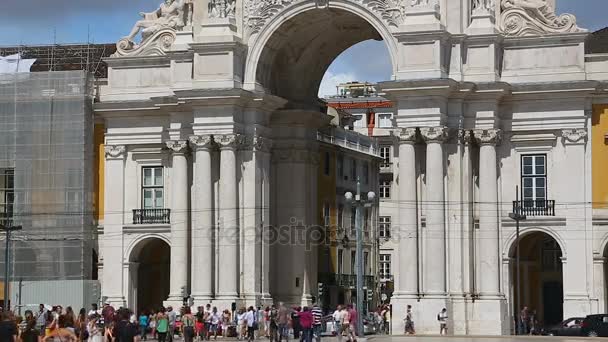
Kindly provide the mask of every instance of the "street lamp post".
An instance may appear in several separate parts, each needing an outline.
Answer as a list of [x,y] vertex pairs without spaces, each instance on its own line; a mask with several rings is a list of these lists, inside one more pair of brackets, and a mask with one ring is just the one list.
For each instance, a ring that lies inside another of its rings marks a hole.
[[519,332],[520,322],[519,311],[521,308],[521,295],[520,272],[520,250],[519,246],[520,242],[520,221],[526,220],[526,216],[522,214],[521,206],[523,202],[519,200],[519,190],[516,185],[516,203],[514,207],[514,212],[509,213],[509,217],[516,221],[516,242],[515,246],[516,250],[516,272],[517,292],[516,307],[514,312],[516,320],[516,325],[515,330],[517,336]]
[[10,240],[11,232],[21,230],[23,226],[14,226],[0,225],[0,230],[5,231],[5,265],[4,288],[4,303],[3,307],[5,312],[9,310],[9,295],[10,273]]
[[356,308],[358,313],[357,318],[357,333],[360,338],[364,338],[363,317],[363,290],[364,284],[363,253],[363,229],[361,209],[373,206],[376,194],[370,191],[367,195],[367,201],[361,198],[360,180],[357,178],[357,192],[355,196],[350,192],[345,192],[345,198],[348,203],[355,207],[356,243],[356,264],[357,272],[356,276],[357,296],[357,301]]

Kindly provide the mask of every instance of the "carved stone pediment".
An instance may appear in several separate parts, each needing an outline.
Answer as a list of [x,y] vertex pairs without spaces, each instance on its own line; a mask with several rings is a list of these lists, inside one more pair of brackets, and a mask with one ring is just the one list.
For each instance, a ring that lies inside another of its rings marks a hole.
[[157,32],[139,45],[136,44],[127,38],[121,39],[117,44],[117,52],[111,56],[114,57],[146,56],[164,56],[171,48],[177,37],[176,31],[172,29],[165,29]]
[[500,30],[507,36],[528,36],[567,33],[586,32],[576,25],[576,16],[569,14],[556,15],[554,10],[546,0],[501,0]]

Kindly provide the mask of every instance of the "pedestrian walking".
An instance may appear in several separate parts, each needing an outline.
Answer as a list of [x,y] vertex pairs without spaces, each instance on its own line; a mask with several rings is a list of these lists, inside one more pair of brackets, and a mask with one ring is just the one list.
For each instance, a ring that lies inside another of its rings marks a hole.
[[173,342],[173,340],[175,332],[176,321],[177,317],[177,313],[173,310],[172,306],[168,306],[166,315],[168,320],[168,326],[167,341],[169,342]]
[[311,311],[313,318],[312,334],[316,342],[320,342],[321,340],[322,326],[322,317],[323,313],[321,309],[317,303],[315,303]]
[[299,322],[301,329],[302,335],[301,342],[312,342],[312,337],[313,317],[312,313],[309,308],[305,306],[302,311],[298,313],[299,318]]
[[89,334],[89,338],[88,342],[104,342],[104,332],[105,330],[101,321],[101,316],[96,313],[89,316],[88,327],[87,327]]
[[358,313],[356,309],[354,308],[352,304],[348,304],[349,325],[350,325],[349,330],[350,341],[356,341],[359,332],[358,331],[357,321],[358,317]]
[[149,324],[149,317],[145,311],[142,311],[138,319],[139,326],[140,332],[140,336],[141,340],[147,340],[147,332]]
[[167,335],[169,331],[169,323],[165,308],[161,308],[159,313],[156,316],[156,329],[158,337],[158,342],[167,342]]
[[[77,342],[78,340],[75,334],[71,330],[66,328],[66,318],[64,315],[60,315],[57,319],[57,327],[48,335],[42,341],[49,341],[49,342],[58,340],[64,342]],[[11,341],[9,338],[7,341]]]
[[447,310],[448,309],[444,308],[438,313],[437,317],[440,327],[440,335],[447,335],[447,331],[448,331],[447,327],[447,323],[448,317]]
[[189,307],[184,307],[183,312],[181,319],[182,324],[181,328],[181,332],[184,340],[184,342],[193,342],[195,334],[195,317],[193,316]]
[[255,337],[255,332],[257,329],[256,314],[254,310],[253,306],[250,306],[247,311],[244,317],[244,321],[246,325],[247,329],[247,340],[250,341],[254,341]]
[[78,338],[79,336],[79,341],[87,341],[89,336],[89,335],[87,327],[87,323],[88,321],[85,308],[81,308],[81,309],[78,316],[76,320],[76,331]]
[[37,328],[37,322],[34,318],[27,320],[25,329],[19,335],[20,341],[23,342],[39,342],[41,339],[40,333],[38,329]]
[[269,319],[268,317],[269,323],[269,338],[270,342],[276,342],[280,341],[278,321],[278,310],[277,310],[275,305],[273,304],[270,309],[269,312]]
[[211,333],[212,334],[214,335],[214,340],[217,340],[217,336],[218,330],[220,326],[221,321],[221,317],[218,311],[217,307],[213,307],[213,308],[210,315],[210,331],[209,338]]
[[405,334],[408,335],[415,335],[415,332],[414,319],[411,305],[407,305],[407,307],[406,316],[404,320],[405,322]]
[[222,336],[225,338],[229,336],[229,330],[231,326],[231,322],[232,320],[230,311],[227,309],[225,309],[222,314],[221,318],[222,322],[221,321],[222,327]]
[[519,334],[522,335],[527,335],[529,332],[529,310],[527,306],[524,306],[520,313],[520,330]]
[[41,335],[42,336],[44,336],[46,327],[46,318],[48,310],[46,308],[44,304],[40,304],[39,306],[39,310],[36,316],[36,322],[37,328]]
[[334,333],[341,338],[341,324],[340,319],[341,305],[338,305],[336,309],[332,315],[333,323],[334,321]]
[[139,333],[138,324],[132,321],[132,312],[128,309],[124,308],[120,308],[117,312],[117,319],[114,324],[113,336],[115,337],[117,342],[139,342]]
[[338,335],[338,341],[341,342],[343,336],[347,336],[346,337],[349,342],[351,340],[350,323],[350,317],[349,312],[347,307],[342,307],[341,311],[340,312],[340,324],[341,330],[339,334]]
[[284,337],[287,342],[288,340],[288,329],[290,321],[290,316],[289,309],[285,306],[283,302],[279,302],[278,317],[279,342],[280,341],[282,341]]

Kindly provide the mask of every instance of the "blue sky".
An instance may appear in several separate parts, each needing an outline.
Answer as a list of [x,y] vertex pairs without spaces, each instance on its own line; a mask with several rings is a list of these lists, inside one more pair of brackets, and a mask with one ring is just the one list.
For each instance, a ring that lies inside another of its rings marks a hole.
[[[64,43],[71,42],[87,42],[102,43],[115,42],[121,37],[127,34],[141,11],[148,11],[157,8],[161,0],[2,0],[2,10],[0,14],[0,45]],[[368,41],[356,45],[347,50],[334,61],[326,74],[320,90],[321,95],[335,93],[334,84],[353,80],[376,82],[390,78],[391,68],[386,48],[383,42]],[[608,19],[604,19],[608,11],[608,0],[557,0],[559,13],[566,12],[575,14],[581,27],[595,30],[608,26]]]

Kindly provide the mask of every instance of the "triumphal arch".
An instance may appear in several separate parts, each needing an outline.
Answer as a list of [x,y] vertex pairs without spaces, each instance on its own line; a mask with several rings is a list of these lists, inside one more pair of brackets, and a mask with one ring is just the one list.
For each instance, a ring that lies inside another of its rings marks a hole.
[[[166,0],[157,10],[145,14],[118,43],[116,55],[108,59],[109,76],[95,105],[96,116],[105,127],[105,213],[100,244],[102,263],[102,293],[112,305],[134,305],[146,290],[166,287],[165,302],[180,305],[184,291],[198,304],[212,303],[226,309],[234,302],[259,305],[275,301],[307,305],[318,295],[317,256],[302,242],[267,244],[257,238],[268,227],[290,227],[303,230],[318,223],[321,212],[318,197],[320,131],[330,122],[317,94],[321,79],[334,58],[353,45],[369,38],[386,42],[394,74],[379,86],[381,93],[395,103],[394,136],[397,146],[399,192],[392,198],[400,216],[394,219],[393,234],[398,246],[398,260],[394,261],[393,331],[401,334],[407,304],[412,306],[419,333],[437,330],[436,313],[447,307],[455,334],[498,334],[510,332],[514,310],[511,249],[513,226],[507,218],[519,179],[519,155],[525,150],[554,155],[552,162],[562,170],[554,175],[557,188],[560,177],[574,185],[554,196],[568,195],[571,201],[587,201],[586,181],[579,182],[573,166],[584,160],[589,100],[598,90],[586,65],[584,46],[587,31],[578,27],[572,15],[555,13],[555,0]],[[585,240],[565,236],[564,250],[564,311],[576,316],[592,310],[587,276],[579,276],[588,260],[574,251],[585,246]],[[549,235],[552,223],[565,228],[582,220],[563,220],[538,222]],[[142,266],[142,254],[154,259],[153,265],[167,264],[166,272]],[[153,274],[147,284],[141,284],[141,272]]]

